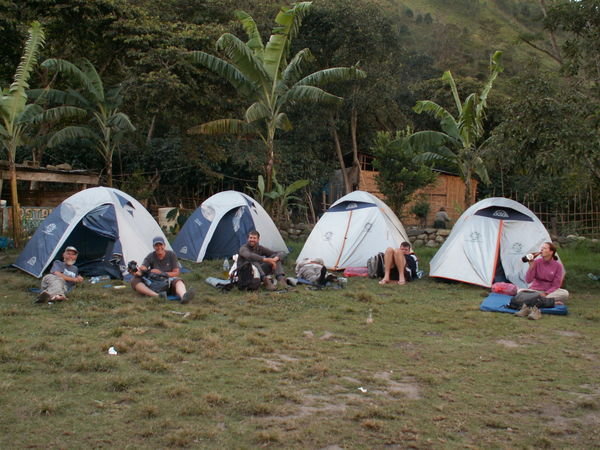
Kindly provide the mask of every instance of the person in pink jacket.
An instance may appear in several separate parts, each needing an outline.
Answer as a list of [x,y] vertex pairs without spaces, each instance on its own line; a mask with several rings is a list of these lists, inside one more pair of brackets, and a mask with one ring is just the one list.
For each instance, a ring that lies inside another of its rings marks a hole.
[[525,277],[528,284],[528,290],[539,292],[543,296],[554,299],[555,304],[563,304],[568,298],[569,292],[561,287],[564,277],[565,271],[563,266],[556,255],[557,248],[552,242],[545,242],[541,247],[538,257],[529,261],[529,267]]

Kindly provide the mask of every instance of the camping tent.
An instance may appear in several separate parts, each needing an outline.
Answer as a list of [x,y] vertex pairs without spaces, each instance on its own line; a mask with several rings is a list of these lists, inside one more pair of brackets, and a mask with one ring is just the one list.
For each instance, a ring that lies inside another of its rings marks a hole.
[[64,200],[40,225],[14,264],[18,268],[34,276],[39,278],[55,259],[60,259],[66,246],[75,246],[79,251],[77,265],[83,275],[96,275],[109,274],[114,276],[115,265],[109,262],[114,254],[121,254],[124,262],[135,260],[141,263],[144,257],[153,250],[152,245],[152,237],[164,235],[158,224],[145,208],[134,198],[119,190],[105,187],[96,187],[81,191]]
[[257,230],[260,234],[260,244],[274,251],[288,253],[287,247],[277,228],[270,217],[260,204],[245,194],[235,191],[224,191],[210,197],[197,208],[187,220],[175,239],[173,245],[174,250],[180,258],[198,262],[208,259],[212,259],[228,257],[238,253],[239,249],[247,240],[248,231]]
[[321,258],[327,267],[334,270],[342,269],[348,267],[362,267],[366,266],[368,258],[390,247],[398,248],[403,241],[409,240],[402,224],[390,208],[382,201],[371,194],[363,191],[354,191],[336,201],[323,215],[313,229],[298,257],[297,261],[307,258]]
[[542,243],[551,239],[543,224],[529,209],[517,202],[506,198],[487,198],[473,205],[460,216],[447,239],[431,261],[430,266],[430,276],[460,281],[467,283],[489,287],[496,281],[508,281],[520,287],[526,287],[525,276],[528,266],[520,260],[525,254],[539,250]]

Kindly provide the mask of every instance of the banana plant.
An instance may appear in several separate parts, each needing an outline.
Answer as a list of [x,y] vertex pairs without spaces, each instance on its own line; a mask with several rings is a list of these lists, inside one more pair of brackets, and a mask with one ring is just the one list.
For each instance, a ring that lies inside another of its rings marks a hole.
[[28,130],[32,125],[35,117],[41,113],[42,109],[39,105],[28,103],[27,89],[29,88],[29,80],[36,65],[39,53],[45,42],[45,35],[40,22],[33,22],[28,31],[28,37],[21,60],[16,70],[13,82],[8,88],[2,89],[0,97],[0,141],[8,156],[11,192],[13,239],[16,246],[19,246],[21,237],[21,229],[20,208],[17,189],[17,182],[15,160],[18,147],[24,143]]
[[266,46],[263,42],[254,19],[244,11],[236,11],[236,17],[242,25],[249,39],[245,43],[231,33],[224,33],[216,43],[217,50],[225,55],[223,59],[201,51],[190,52],[191,60],[217,74],[230,83],[241,95],[251,102],[242,119],[224,118],[198,125],[188,130],[190,134],[218,135],[223,134],[258,136],[263,143],[266,155],[264,170],[266,191],[271,192],[273,185],[273,175],[276,162],[275,139],[277,130],[288,131],[293,127],[285,111],[301,101],[326,106],[337,106],[344,100],[320,88],[326,84],[335,82],[362,79],[367,75],[356,67],[338,67],[321,70],[302,76],[315,59],[308,48],[302,49],[289,59],[291,44],[298,33],[303,19],[310,10],[311,2],[298,2],[290,8],[282,7],[275,19],[275,24]]
[[482,140],[484,135],[485,110],[487,106],[487,98],[495,80],[503,68],[500,61],[503,52],[497,51],[490,58],[490,73],[487,81],[480,93],[471,93],[462,103],[458,92],[455,81],[450,71],[446,71],[442,77],[443,81],[449,85],[458,113],[456,117],[443,107],[430,100],[418,101],[413,109],[418,113],[427,113],[439,120],[442,131],[428,130],[414,133],[405,140],[404,144],[408,145],[420,153],[414,159],[421,162],[442,162],[456,170],[463,181],[465,186],[465,204],[467,208],[472,202],[472,190],[471,179],[474,174],[478,175],[482,182],[489,183],[489,178],[483,157],[483,153],[487,141]]

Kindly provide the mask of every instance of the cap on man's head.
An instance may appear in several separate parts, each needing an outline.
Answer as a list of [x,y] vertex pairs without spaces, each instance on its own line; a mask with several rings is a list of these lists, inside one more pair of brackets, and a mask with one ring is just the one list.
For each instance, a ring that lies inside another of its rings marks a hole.
[[78,254],[78,250],[73,246],[67,246],[65,249],[65,251],[71,251],[77,254]]
[[165,243],[164,238],[160,236],[157,236],[153,238],[153,246],[159,243],[165,245]]

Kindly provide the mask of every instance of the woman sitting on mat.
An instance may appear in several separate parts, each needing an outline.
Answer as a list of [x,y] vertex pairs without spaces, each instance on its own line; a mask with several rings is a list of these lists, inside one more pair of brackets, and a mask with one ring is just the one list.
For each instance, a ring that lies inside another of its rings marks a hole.
[[528,289],[521,290],[538,292],[542,296],[554,299],[555,304],[563,304],[568,298],[569,292],[561,287],[564,277],[565,271],[563,266],[556,255],[557,247],[551,242],[545,242],[541,247],[538,257],[528,261],[529,267],[525,277],[528,284]]

